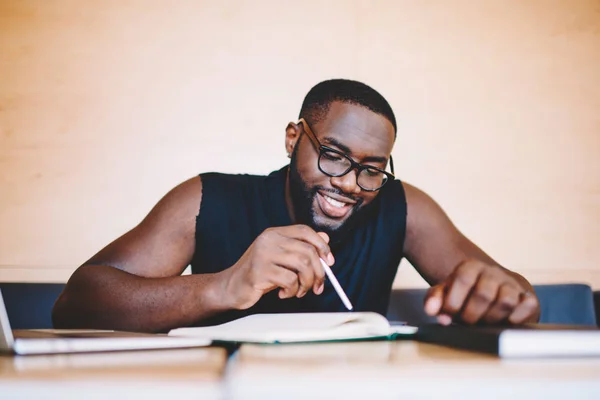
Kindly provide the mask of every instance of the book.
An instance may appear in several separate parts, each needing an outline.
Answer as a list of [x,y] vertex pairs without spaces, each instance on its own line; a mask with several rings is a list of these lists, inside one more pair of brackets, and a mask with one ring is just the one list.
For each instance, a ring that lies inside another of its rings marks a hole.
[[406,325],[391,325],[389,321],[381,315],[373,312],[335,312],[333,313],[291,313],[269,314],[255,314],[216,326],[179,328],[171,330],[168,334],[172,336],[187,336],[205,338],[217,342],[258,343],[290,343],[328,341],[364,340],[372,339],[389,340],[395,339],[401,336],[412,336],[418,328]]
[[473,326],[455,325],[445,326],[433,324],[420,325],[415,340],[458,348],[494,354],[504,358],[551,357],[573,357],[600,356],[600,329],[592,326],[584,326],[545,324],[528,324],[516,326]]

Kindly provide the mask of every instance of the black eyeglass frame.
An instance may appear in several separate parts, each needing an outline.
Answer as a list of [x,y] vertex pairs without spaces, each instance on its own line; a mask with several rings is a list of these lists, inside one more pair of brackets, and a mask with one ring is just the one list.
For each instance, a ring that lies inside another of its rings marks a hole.
[[[390,165],[391,173],[376,167],[369,165],[364,165],[355,161],[348,155],[338,150],[321,144],[320,142],[304,118],[300,118],[297,124],[302,124],[304,130],[311,141],[315,146],[319,152],[318,165],[319,170],[326,175],[332,177],[340,177],[345,175],[355,168],[357,170],[356,179],[356,184],[363,190],[370,192],[374,192],[379,190],[384,187],[387,182],[395,179],[392,155],[389,159]],[[325,152],[332,152],[347,159],[350,163],[350,165],[347,170],[340,174],[332,174],[324,171],[321,167],[321,158]],[[384,174],[386,178],[380,187],[373,189],[364,188],[358,181],[358,177],[363,170],[375,170]]]

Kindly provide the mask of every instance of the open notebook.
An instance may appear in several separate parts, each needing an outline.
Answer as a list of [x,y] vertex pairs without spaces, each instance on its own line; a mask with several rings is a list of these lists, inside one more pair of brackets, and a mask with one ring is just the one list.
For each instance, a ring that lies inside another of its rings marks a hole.
[[255,314],[216,326],[173,329],[169,332],[169,336],[185,336],[205,338],[215,341],[253,343],[281,343],[327,341],[370,339],[393,339],[399,336],[413,336],[418,328],[405,325],[391,325],[387,319],[379,314],[370,312],[341,312],[339,313],[294,313],[272,314]]

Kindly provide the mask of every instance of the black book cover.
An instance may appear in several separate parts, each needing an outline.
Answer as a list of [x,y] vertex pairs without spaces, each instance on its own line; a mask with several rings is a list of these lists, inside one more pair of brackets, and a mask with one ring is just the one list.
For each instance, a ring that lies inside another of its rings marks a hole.
[[[419,341],[443,345],[456,348],[500,355],[500,338],[503,333],[508,332],[529,332],[543,335],[544,333],[549,331],[566,333],[565,340],[576,340],[577,333],[582,332],[593,332],[598,334],[600,340],[600,331],[597,327],[577,325],[537,324],[528,324],[516,326],[505,325],[501,326],[471,326],[454,324],[449,326],[445,326],[437,324],[426,324],[419,327],[415,339]],[[547,352],[552,353],[551,348]]]

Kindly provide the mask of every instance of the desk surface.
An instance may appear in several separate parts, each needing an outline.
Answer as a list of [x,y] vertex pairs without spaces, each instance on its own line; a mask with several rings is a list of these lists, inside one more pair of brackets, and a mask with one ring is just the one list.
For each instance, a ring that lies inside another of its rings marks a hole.
[[0,356],[0,392],[8,398],[62,398],[85,399],[129,398],[183,399],[187,398],[218,399],[246,399],[367,398],[371,399],[440,397],[449,398],[529,398],[533,397],[600,398],[600,358],[578,359],[562,359],[502,360],[497,357],[409,341],[394,342],[368,342],[291,345],[245,345],[227,362],[225,350],[217,348],[209,348],[22,357]]
[[464,397],[513,398],[515,394],[530,398],[546,394],[553,398],[562,394],[569,398],[576,394],[575,398],[600,398],[600,358],[574,359],[538,359],[504,360],[494,356],[448,348],[431,344],[408,341],[390,342],[329,343],[306,345],[269,346],[265,345],[246,345],[241,347],[229,372],[228,389],[231,398],[270,398],[276,393],[285,392],[285,388],[294,387],[292,398],[305,398],[312,393],[330,394],[336,398],[368,397],[373,399],[406,397],[410,398],[433,397]]
[[217,381],[221,379],[226,363],[227,355],[224,349],[218,348],[193,348],[191,349],[178,349],[77,354],[17,356],[4,355],[0,357],[0,381],[40,379],[45,380],[67,379],[72,380],[126,380],[130,379],[153,380],[174,380]]
[[80,398],[146,398],[177,399],[191,398],[216,399],[221,398],[221,384],[227,360],[226,350],[219,348],[194,348],[190,349],[178,349],[76,354],[22,356],[0,355],[0,392],[11,394],[5,398]]

